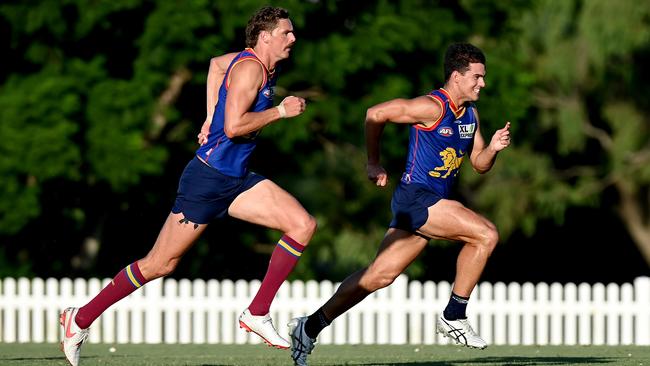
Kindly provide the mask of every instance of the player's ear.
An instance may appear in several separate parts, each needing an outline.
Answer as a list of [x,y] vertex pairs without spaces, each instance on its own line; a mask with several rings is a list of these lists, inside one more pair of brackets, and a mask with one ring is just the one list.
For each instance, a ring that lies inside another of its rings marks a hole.
[[450,79],[456,82],[457,82],[461,76],[462,76],[460,72],[456,70],[455,69],[452,73]]
[[270,32],[264,30],[260,32],[260,40],[265,43],[269,43],[270,38],[271,34]]

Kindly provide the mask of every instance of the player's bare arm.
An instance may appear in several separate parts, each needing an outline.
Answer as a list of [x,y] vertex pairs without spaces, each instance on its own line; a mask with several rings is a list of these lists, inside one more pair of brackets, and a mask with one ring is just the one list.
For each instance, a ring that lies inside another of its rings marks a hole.
[[210,64],[206,85],[206,122],[211,123],[215,107],[218,101],[218,94],[225,75],[229,66],[238,53],[234,52],[235,53],[230,53],[220,56],[212,58]]
[[294,117],[304,112],[306,104],[304,99],[293,96],[286,97],[281,103],[282,108],[271,108],[261,112],[250,112],[249,110],[264,80],[264,70],[260,64],[254,61],[243,61],[230,71],[229,94],[225,108],[224,131],[229,138],[246,135],[282,118]]
[[485,173],[490,170],[493,165],[499,151],[503,150],[510,145],[510,122],[506,122],[505,126],[495,132],[487,146],[480,131],[480,122],[477,111],[473,108],[472,110],[476,117],[477,125],[477,129],[474,138],[473,147],[470,156],[470,160],[475,171],[481,174]]
[[386,186],[388,179],[386,171],[380,164],[380,140],[384,127],[387,122],[408,124],[419,123],[426,127],[430,126],[438,119],[442,112],[441,104],[428,96],[421,96],[413,99],[396,99],[376,105],[368,109],[365,124],[365,131],[367,152],[368,156],[367,169],[368,179],[376,183],[376,185],[382,187]]
[[238,53],[230,53],[223,55],[211,58],[206,84],[206,118],[201,128],[200,132],[197,136],[199,145],[206,144],[214,112],[215,107],[218,101],[218,94],[224,77],[229,65],[237,54]]

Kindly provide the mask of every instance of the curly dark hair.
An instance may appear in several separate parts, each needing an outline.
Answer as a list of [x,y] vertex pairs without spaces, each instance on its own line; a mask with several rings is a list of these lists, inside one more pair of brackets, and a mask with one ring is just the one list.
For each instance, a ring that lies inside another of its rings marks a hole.
[[463,74],[469,69],[469,63],[480,63],[485,65],[486,59],[482,51],[474,45],[467,43],[454,43],[449,46],[445,54],[444,65],[445,81],[448,81],[453,71],[457,71]]
[[277,7],[266,6],[258,10],[249,20],[246,27],[246,46],[252,48],[257,44],[258,37],[261,31],[272,31],[277,25],[280,19],[289,19],[289,12],[285,9]]

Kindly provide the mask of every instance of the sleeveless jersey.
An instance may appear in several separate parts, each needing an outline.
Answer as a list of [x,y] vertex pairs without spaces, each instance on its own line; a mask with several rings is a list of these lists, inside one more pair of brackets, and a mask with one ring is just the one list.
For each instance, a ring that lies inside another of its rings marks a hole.
[[225,175],[236,177],[244,177],[248,172],[248,164],[250,156],[257,144],[256,139],[261,130],[255,131],[247,135],[234,138],[227,137],[224,131],[225,110],[231,71],[235,65],[248,60],[252,60],[259,63],[264,68],[264,79],[261,87],[249,110],[251,112],[260,112],[273,107],[274,88],[277,78],[274,72],[269,72],[251,48],[246,48],[233,59],[226,72],[218,94],[218,101],[214,113],[207,142],[196,150],[196,155]]
[[406,184],[419,184],[424,185],[443,198],[449,197],[451,189],[459,172],[459,168],[465,155],[472,144],[476,128],[476,118],[472,109],[473,105],[457,107],[445,89],[437,89],[427,95],[439,103],[443,109],[441,115],[435,123],[430,127],[414,124],[410,126],[409,145],[406,166],[401,181]]

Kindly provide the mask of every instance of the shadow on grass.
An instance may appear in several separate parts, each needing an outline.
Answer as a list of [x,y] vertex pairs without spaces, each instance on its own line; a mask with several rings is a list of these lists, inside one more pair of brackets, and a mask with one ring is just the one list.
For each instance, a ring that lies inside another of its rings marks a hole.
[[[336,366],[341,365],[383,366],[459,366],[468,365],[505,366],[509,365],[514,366],[527,366],[538,365],[542,366],[551,365],[560,365],[564,366],[573,365],[591,365],[612,363],[617,361],[617,358],[594,357],[485,357],[483,358],[475,358],[466,360],[444,361],[406,362],[375,362],[363,363],[365,362],[325,363],[317,362],[318,365]],[[209,364],[201,364],[200,366],[227,366],[223,364]]]
[[400,363],[360,363],[359,365],[369,366],[373,365],[380,366],[386,366],[388,365],[395,366],[460,366],[468,364],[474,365],[478,364],[499,366],[508,365],[516,366],[541,365],[587,365],[604,364],[616,362],[619,359],[611,357],[484,357],[482,358],[476,358],[465,360],[443,361],[410,362]]
[[[0,361],[38,361],[57,360],[64,362],[65,362],[65,359],[63,355],[59,356],[49,356],[45,357],[41,356],[25,357],[27,356],[17,357],[1,357],[0,355]],[[90,359],[97,358],[96,356],[84,356],[83,359]],[[4,365],[1,362],[0,363],[0,365]]]

